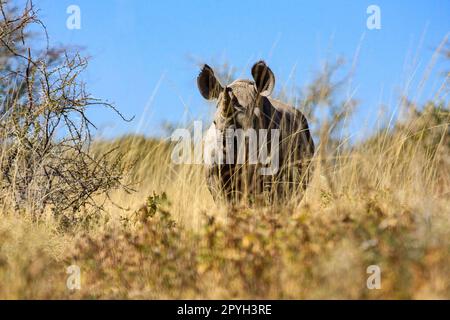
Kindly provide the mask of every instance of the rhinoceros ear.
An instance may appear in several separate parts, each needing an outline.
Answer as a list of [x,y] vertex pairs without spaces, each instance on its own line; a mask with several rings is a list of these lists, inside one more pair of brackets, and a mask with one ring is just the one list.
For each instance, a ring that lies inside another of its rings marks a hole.
[[256,87],[259,93],[264,96],[269,96],[272,92],[274,88],[275,84],[275,78],[273,73],[270,68],[266,65],[264,61],[260,61],[255,63],[251,70],[252,75],[254,79]]
[[200,92],[203,97],[208,100],[217,99],[220,93],[223,89],[220,83],[214,74],[212,68],[205,64],[197,78],[197,84]]

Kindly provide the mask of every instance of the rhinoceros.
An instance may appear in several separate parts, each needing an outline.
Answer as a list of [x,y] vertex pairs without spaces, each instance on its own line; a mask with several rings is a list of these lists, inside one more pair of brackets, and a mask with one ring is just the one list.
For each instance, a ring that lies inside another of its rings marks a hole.
[[299,110],[269,97],[273,91],[275,84],[275,76],[263,60],[253,64],[251,71],[254,80],[245,80],[239,79],[225,86],[220,83],[211,67],[204,65],[197,79],[198,88],[202,96],[208,100],[216,101],[216,111],[213,123],[207,132],[205,143],[207,185],[214,199],[218,201],[222,199],[230,203],[246,202],[255,203],[275,203],[291,199],[295,196],[302,196],[310,180],[312,173],[312,159],[315,149],[306,118]]

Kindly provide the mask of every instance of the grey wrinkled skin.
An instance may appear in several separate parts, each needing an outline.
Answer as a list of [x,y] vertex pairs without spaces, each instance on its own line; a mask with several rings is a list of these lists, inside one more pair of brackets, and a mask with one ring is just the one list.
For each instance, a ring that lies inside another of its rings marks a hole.
[[[271,70],[263,61],[259,61],[252,68],[253,81],[247,80],[236,80],[227,86],[223,87],[215,76],[213,71],[207,64],[203,67],[197,79],[200,92],[205,99],[217,101],[217,108],[214,122],[209,131],[216,130],[224,132],[228,129],[239,129],[246,130],[253,127],[258,133],[260,129],[268,129],[267,146],[269,156],[272,149],[271,142],[271,129],[278,129],[280,134],[279,143],[279,170],[273,175],[260,175],[260,169],[268,166],[260,163],[254,164],[248,164],[248,141],[245,149],[247,162],[243,164],[236,164],[237,146],[234,147],[234,164],[219,164],[215,163],[206,165],[206,176],[209,190],[216,201],[222,199],[232,204],[243,202],[252,204],[259,203],[263,204],[284,202],[294,196],[301,197],[310,180],[312,170],[311,159],[314,154],[314,143],[310,133],[307,121],[303,114],[298,110],[269,97],[273,90],[275,83],[275,78]],[[225,136],[219,140],[225,145]]]

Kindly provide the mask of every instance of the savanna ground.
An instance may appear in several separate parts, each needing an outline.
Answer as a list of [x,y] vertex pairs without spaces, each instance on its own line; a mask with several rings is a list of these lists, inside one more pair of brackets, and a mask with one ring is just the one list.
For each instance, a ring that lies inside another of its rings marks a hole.
[[[22,69],[26,81],[19,79],[10,91],[2,81],[2,182],[0,232],[0,299],[80,299],[131,298],[157,299],[172,298],[248,298],[309,299],[313,298],[388,299],[450,298],[450,194],[449,75],[446,71],[434,99],[423,105],[402,96],[397,103],[404,116],[393,118],[360,141],[352,142],[340,134],[352,115],[357,102],[338,98],[340,86],[334,85],[332,76],[334,65],[325,68],[304,92],[298,105],[307,114],[315,129],[314,136],[317,147],[314,176],[302,201],[294,199],[284,206],[259,208],[240,206],[230,208],[212,201],[201,165],[175,165],[171,160],[172,145],[168,140],[130,136],[109,140],[95,140],[87,149],[88,136],[75,134],[60,146],[61,136],[48,134],[43,128],[63,114],[82,111],[93,102],[88,95],[76,95],[78,100],[69,97],[71,89],[59,94],[57,89],[79,85],[58,74],[55,87],[44,87],[37,79],[50,79],[55,74],[34,65],[30,55],[10,51],[7,31],[14,22],[4,18],[2,22],[2,54],[12,59],[26,59]],[[81,290],[69,290],[66,285],[69,265],[78,265],[81,273]],[[367,266],[376,265],[381,268],[381,289],[367,289]],[[54,63],[69,70],[83,61],[64,57]],[[436,57],[449,58],[448,43],[445,39],[436,51]],[[329,111],[319,119],[312,114],[316,107]],[[48,94],[34,96],[34,90]],[[286,94],[280,94],[281,98],[288,101]],[[20,68],[20,64],[11,64],[13,68]],[[30,174],[22,177],[25,168]]]

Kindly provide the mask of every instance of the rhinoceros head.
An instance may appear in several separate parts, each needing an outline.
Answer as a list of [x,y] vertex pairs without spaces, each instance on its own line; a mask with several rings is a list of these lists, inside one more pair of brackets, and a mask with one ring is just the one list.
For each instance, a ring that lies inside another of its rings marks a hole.
[[245,80],[239,79],[224,87],[216,77],[212,68],[207,65],[204,65],[197,79],[198,88],[202,96],[208,100],[214,100],[217,102],[216,113],[214,123],[217,129],[223,130],[228,128],[245,129],[252,128],[254,119],[261,113],[258,109],[261,104],[262,97],[267,97],[272,93],[275,83],[275,78],[273,73],[267,65],[263,61],[259,61],[250,69],[254,80]]

